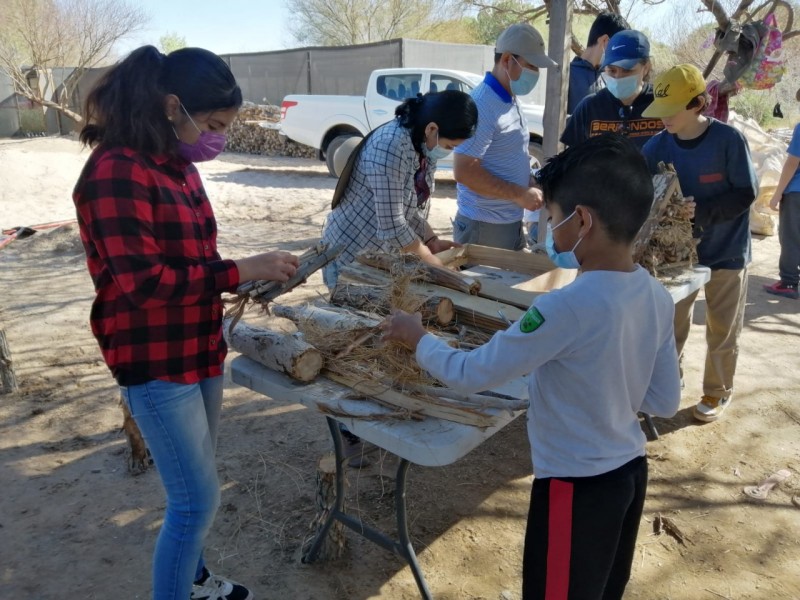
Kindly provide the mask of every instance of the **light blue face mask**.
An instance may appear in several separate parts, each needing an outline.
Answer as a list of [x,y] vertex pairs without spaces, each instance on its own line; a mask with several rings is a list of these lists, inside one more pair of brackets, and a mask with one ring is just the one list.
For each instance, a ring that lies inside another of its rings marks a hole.
[[426,141],[422,145],[425,156],[430,159],[436,161],[440,160],[450,155],[452,151],[445,148],[439,146],[439,136],[437,130],[436,135],[436,144],[433,149],[428,149]]
[[518,96],[529,94],[536,86],[539,79],[539,72],[528,69],[521,66],[515,57],[514,60],[519,65],[522,70],[522,72],[518,80],[510,80],[510,87],[513,94]]
[[630,76],[615,79],[609,75],[603,75],[605,84],[611,94],[621,101],[636,95],[640,87],[639,76],[635,74]]
[[[571,214],[555,226],[548,222],[547,226],[546,241],[545,245],[548,256],[554,264],[558,267],[566,269],[576,269],[580,268],[580,264],[574,252],[584,237],[579,239],[570,251],[562,252],[558,252],[555,247],[553,231],[565,223],[577,213],[574,210]],[[592,224],[590,214],[590,229]]]

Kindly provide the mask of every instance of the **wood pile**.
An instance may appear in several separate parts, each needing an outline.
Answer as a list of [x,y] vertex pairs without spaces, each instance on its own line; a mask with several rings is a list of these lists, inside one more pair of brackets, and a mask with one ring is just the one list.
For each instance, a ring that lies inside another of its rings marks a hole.
[[649,218],[642,227],[634,243],[634,260],[650,272],[654,277],[672,269],[690,266],[697,262],[696,241],[693,237],[690,215],[685,206],[677,175],[672,167],[660,163],[661,172],[653,177],[655,195]]
[[246,102],[241,108],[237,117],[228,129],[226,151],[272,156],[282,156],[308,158],[317,158],[317,151],[313,148],[288,140],[284,142],[279,138],[280,107],[272,105],[258,105]]

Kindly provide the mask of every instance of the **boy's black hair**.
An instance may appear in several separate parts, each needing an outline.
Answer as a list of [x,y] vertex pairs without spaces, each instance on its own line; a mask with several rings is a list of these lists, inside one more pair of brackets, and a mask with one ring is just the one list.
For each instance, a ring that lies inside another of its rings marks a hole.
[[648,217],[654,197],[652,178],[645,159],[636,145],[625,137],[617,134],[606,134],[601,136],[596,136],[571,147],[548,160],[547,164],[538,172],[537,179],[542,187],[545,205],[557,204],[565,216],[570,214],[580,205],[592,208],[612,241],[631,243]]
[[624,30],[631,29],[628,23],[621,15],[607,11],[602,11],[595,19],[590,29],[587,43],[587,47],[593,46],[597,43],[598,39],[604,35],[611,37],[618,32]]

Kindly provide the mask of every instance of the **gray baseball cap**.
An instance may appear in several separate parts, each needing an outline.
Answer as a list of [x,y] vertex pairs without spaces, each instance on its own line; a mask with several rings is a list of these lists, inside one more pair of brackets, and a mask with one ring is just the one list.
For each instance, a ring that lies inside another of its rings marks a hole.
[[522,57],[530,64],[540,68],[556,67],[557,63],[548,56],[542,36],[537,30],[527,23],[518,23],[508,27],[498,38],[495,49],[498,54],[506,52]]

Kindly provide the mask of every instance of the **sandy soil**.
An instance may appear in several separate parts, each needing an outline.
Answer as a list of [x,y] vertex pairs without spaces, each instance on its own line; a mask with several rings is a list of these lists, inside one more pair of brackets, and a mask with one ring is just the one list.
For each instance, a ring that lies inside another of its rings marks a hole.
[[[21,390],[0,398],[0,537],[3,547],[0,580],[2,598],[149,598],[151,553],[165,502],[155,469],[135,477],[128,473],[115,385],[103,363],[87,322],[93,292],[75,227],[62,227],[13,242],[0,252],[0,326],[7,334]],[[779,243],[772,237],[756,240],[735,400],[722,421],[708,425],[695,424],[689,412],[699,395],[703,351],[702,301],[688,346],[686,386],[681,412],[672,420],[657,421],[662,438],[649,444],[651,482],[627,599],[800,599],[800,510],[790,499],[800,492],[800,341],[800,302],[769,297],[760,287],[775,277]],[[259,599],[410,599],[418,597],[411,573],[400,560],[350,533],[346,556],[332,564],[301,565],[298,555],[313,515],[314,469],[317,458],[331,447],[323,419],[300,406],[262,397],[231,383],[227,385],[217,464],[223,486],[222,505],[208,541],[207,558],[212,569],[250,584]],[[412,537],[434,596],[445,599],[519,599],[522,543],[532,474],[524,423],[519,419],[458,463],[441,469],[412,468],[408,496]],[[275,247],[300,252],[317,240],[334,184],[321,163],[303,159],[277,159],[229,154],[201,168],[219,223],[222,255],[234,258]],[[0,140],[0,229],[74,218],[70,192],[87,155],[71,139]],[[392,531],[394,457],[384,456],[372,467],[349,474],[349,502],[367,522]],[[440,178],[432,220],[439,233],[447,233],[455,207],[453,182]],[[784,467],[794,474],[759,504],[747,501],[741,490]],[[685,541],[652,533],[657,514],[671,517]],[[316,298],[322,283],[317,276],[289,299]]]

